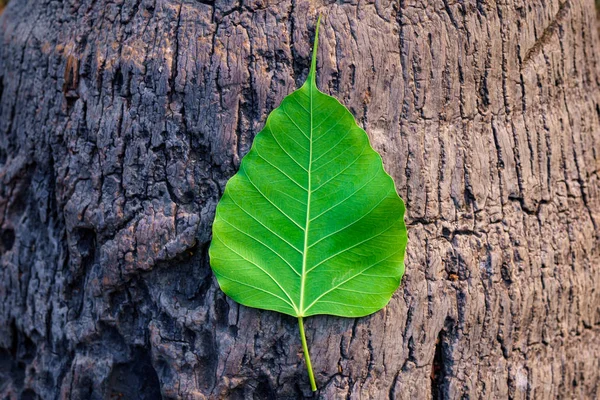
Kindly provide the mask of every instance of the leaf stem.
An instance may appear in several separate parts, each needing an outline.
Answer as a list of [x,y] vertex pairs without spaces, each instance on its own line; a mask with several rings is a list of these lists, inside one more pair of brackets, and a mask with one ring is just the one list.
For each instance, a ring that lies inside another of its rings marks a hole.
[[298,317],[300,334],[303,350],[305,357],[310,383],[312,391],[316,391],[317,389],[315,381],[311,362],[308,348],[306,340],[304,326],[303,321],[303,317]]

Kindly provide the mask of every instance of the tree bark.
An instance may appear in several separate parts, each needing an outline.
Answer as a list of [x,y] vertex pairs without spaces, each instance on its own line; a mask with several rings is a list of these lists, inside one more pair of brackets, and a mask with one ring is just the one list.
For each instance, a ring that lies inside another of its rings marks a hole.
[[0,19],[0,397],[11,399],[107,399],[111,398],[258,399],[311,397],[295,318],[239,306],[220,291],[210,269],[207,252],[216,202],[270,111],[306,78],[316,14],[323,13],[317,75],[319,87],[345,104],[368,133],[407,204],[408,244],[405,278],[387,308],[369,317],[354,319],[320,316],[305,320],[319,390],[314,397],[326,399],[599,398],[600,392],[600,42],[593,0],[427,1],[174,0],[54,1],[13,0]]

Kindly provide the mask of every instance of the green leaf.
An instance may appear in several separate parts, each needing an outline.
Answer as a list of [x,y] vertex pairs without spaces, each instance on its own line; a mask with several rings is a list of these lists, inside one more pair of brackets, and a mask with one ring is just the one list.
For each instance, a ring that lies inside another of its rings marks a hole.
[[318,21],[310,71],[303,86],[286,97],[269,116],[263,130],[257,134],[250,151],[242,160],[239,172],[228,181],[224,194],[217,207],[213,230],[213,238],[209,252],[211,265],[221,288],[228,296],[243,305],[280,312],[299,318],[301,336],[313,389],[316,391],[301,318],[318,314],[328,314],[346,317],[360,317],[376,312],[386,305],[399,285],[404,271],[403,263],[407,237],[404,221],[404,204],[397,194],[392,178],[384,171],[381,157],[369,144],[368,136],[356,123],[351,113],[334,98],[319,91],[316,86],[316,59],[319,25]]

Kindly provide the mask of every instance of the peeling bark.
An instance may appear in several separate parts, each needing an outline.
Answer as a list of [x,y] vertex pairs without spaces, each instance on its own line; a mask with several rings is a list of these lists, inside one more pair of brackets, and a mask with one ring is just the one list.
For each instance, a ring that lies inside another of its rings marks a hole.
[[495,2],[491,1],[341,1],[327,4],[293,0],[209,0],[25,1],[11,1],[0,19],[0,397],[11,399],[193,398],[256,399],[311,397],[294,318],[238,306],[220,292],[210,270],[207,253],[216,202],[270,112],[307,74],[316,13],[324,14],[318,68],[318,86],[346,104],[369,135],[406,202],[409,231],[406,277],[389,305],[379,313],[357,320],[320,316],[305,321],[321,398],[372,399],[453,398],[598,398],[600,388],[600,40],[593,0]]

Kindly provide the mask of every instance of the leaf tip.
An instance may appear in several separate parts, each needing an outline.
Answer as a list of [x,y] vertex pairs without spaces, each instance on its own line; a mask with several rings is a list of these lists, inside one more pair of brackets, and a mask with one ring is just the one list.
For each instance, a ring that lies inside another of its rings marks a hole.
[[313,47],[311,65],[308,78],[311,82],[316,84],[316,65],[318,45],[319,29],[322,15],[320,14],[319,14],[316,25],[315,35]]

